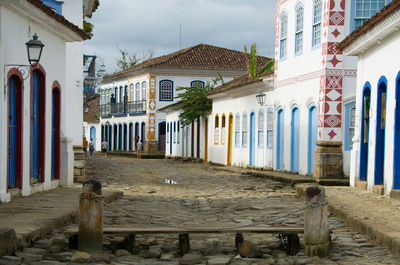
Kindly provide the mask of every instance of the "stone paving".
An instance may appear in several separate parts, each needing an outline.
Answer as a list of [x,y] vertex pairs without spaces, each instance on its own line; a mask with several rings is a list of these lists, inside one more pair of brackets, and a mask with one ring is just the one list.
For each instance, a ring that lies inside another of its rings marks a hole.
[[[110,206],[105,206],[103,211],[104,225],[155,225],[195,227],[236,227],[254,225],[272,225],[303,226],[303,212],[291,213],[304,206],[303,202],[296,198],[296,190],[282,183],[264,178],[257,178],[238,172],[229,172],[219,167],[195,163],[185,163],[173,160],[145,160],[117,157],[102,158],[99,154],[87,160],[87,172],[90,177],[100,180],[106,188],[125,192],[124,196],[117,201],[112,202]],[[181,258],[178,253],[178,235],[137,235],[135,252],[133,255],[121,247],[123,236],[104,236],[103,242],[105,246],[104,253],[91,255],[68,248],[68,242],[61,229],[44,239],[36,241],[32,247],[23,249],[14,256],[0,257],[0,264],[79,264],[83,263],[100,264],[211,264],[258,265],[267,264],[400,264],[400,258],[390,254],[383,248],[375,246],[366,236],[354,231],[331,216],[330,225],[332,232],[332,248],[330,256],[326,258],[310,257],[305,256],[303,246],[296,256],[289,256],[280,247],[280,242],[276,235],[264,234],[244,234],[245,239],[250,241],[257,250],[257,258],[241,258],[237,256],[234,241],[235,234],[190,234],[191,253]],[[179,184],[166,184],[165,179],[175,181]]]

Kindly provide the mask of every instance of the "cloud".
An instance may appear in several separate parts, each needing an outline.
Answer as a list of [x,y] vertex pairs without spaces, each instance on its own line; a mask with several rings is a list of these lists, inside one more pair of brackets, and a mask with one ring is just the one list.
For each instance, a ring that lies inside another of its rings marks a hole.
[[92,39],[84,43],[84,54],[95,54],[106,64],[108,72],[113,72],[116,68],[116,61],[119,56],[117,46],[133,53],[141,54],[149,50],[154,50],[154,56],[158,56],[179,50],[180,46],[180,24],[182,30],[181,38],[182,48],[189,47],[200,43],[204,43],[242,51],[244,45],[249,46],[256,41],[258,49],[258,54],[273,57],[274,49],[275,1],[255,0],[127,0],[117,0],[109,1],[101,1],[99,8],[94,14],[90,22],[94,25],[94,35]]

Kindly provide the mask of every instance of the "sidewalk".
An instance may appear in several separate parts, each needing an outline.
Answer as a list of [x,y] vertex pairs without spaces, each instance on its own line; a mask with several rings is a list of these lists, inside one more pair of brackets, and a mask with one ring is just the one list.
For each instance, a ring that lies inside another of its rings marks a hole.
[[[26,197],[18,198],[9,203],[0,203],[0,254],[4,255],[7,252],[12,251],[17,246],[25,246],[51,232],[52,229],[61,227],[73,221],[78,212],[78,196],[82,190],[82,184],[77,184],[70,188],[59,188],[39,193]],[[109,202],[115,200],[122,196],[122,192],[114,191],[103,188],[104,201]]]
[[[381,246],[384,247],[396,255],[400,255],[400,200],[378,195],[369,191],[342,185],[348,184],[348,180],[326,180],[320,182],[325,188],[330,213],[355,230],[367,236]],[[216,170],[223,170],[242,173],[258,177],[263,177],[287,183],[295,187],[299,198],[304,198],[305,190],[308,185],[317,182],[310,176],[305,176],[272,171],[261,171],[244,168],[232,167],[229,166],[225,167],[212,167]]]

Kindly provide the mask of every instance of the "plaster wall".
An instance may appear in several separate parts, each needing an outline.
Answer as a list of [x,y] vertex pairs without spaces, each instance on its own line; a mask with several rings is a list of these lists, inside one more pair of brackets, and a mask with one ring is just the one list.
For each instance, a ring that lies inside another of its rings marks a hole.
[[[45,45],[40,62],[41,66],[45,69],[46,73],[45,81],[46,101],[46,108],[45,117],[46,121],[45,130],[45,171],[44,182],[30,186],[30,78],[24,80],[23,101],[23,152],[22,157],[23,161],[22,192],[23,196],[29,195],[35,192],[53,188],[58,185],[58,179],[51,182],[51,137],[52,93],[51,89],[54,81],[58,81],[61,87],[61,103],[62,107],[61,116],[61,135],[69,137],[69,131],[66,130],[67,127],[77,125],[81,133],[81,124],[82,120],[79,121],[79,115],[76,122],[69,124],[66,113],[74,108],[67,96],[69,92],[66,83],[66,44],[64,40],[47,31],[33,22],[12,12],[4,7],[0,7],[0,66],[3,68],[5,64],[28,64],[25,43],[30,39],[34,33],[37,33],[40,39]],[[0,82],[1,82],[2,92],[0,98],[0,128],[1,133],[0,150],[0,198],[2,202],[10,200],[10,193],[7,193],[7,149],[8,141],[7,136],[8,120],[7,116],[8,110],[8,100],[6,91],[3,90],[5,86],[4,81],[3,70]],[[60,182],[69,183],[73,175],[61,175]],[[61,157],[61,164],[66,163],[73,166],[73,159]],[[8,70],[4,73],[7,75]],[[53,182],[57,182],[55,186]]]
[[374,185],[375,157],[376,131],[377,117],[377,106],[378,84],[380,78],[384,76],[387,80],[387,84],[385,128],[384,172],[384,177],[383,181],[386,195],[389,195],[393,185],[393,170],[394,164],[400,161],[394,161],[394,135],[396,96],[396,79],[400,70],[400,65],[396,62],[400,62],[400,54],[397,52],[400,45],[400,37],[397,32],[380,41],[380,44],[376,44],[359,55],[358,60],[358,73],[356,103],[356,115],[355,142],[353,146],[351,184],[354,185],[355,181],[359,176],[359,165],[365,161],[360,161],[360,145],[362,102],[362,95],[364,86],[368,81],[371,85],[370,123],[369,132],[368,172],[367,174],[368,190],[372,190]]

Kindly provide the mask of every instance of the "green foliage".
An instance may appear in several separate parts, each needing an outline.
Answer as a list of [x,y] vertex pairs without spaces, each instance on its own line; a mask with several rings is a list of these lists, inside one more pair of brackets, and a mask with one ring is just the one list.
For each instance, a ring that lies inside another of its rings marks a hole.
[[147,51],[147,53],[144,53],[140,56],[134,53],[130,54],[127,50],[117,47],[120,54],[120,58],[117,59],[117,66],[119,68],[115,70],[118,71],[124,70],[133,66],[142,61],[150,59],[153,57],[153,51],[151,50]]
[[221,83],[224,84],[222,76],[220,74],[211,82],[207,82],[204,87],[205,88],[196,86],[192,87],[181,87],[176,90],[185,92],[180,93],[176,98],[180,100],[179,110],[182,110],[179,116],[180,117],[181,125],[182,127],[190,125],[193,121],[211,112],[212,106],[212,100],[206,97],[206,93],[210,91],[217,85]]
[[93,33],[92,32],[94,27],[93,24],[92,24],[84,19],[83,22],[83,31],[88,35],[91,37],[93,36]]
[[263,74],[268,72],[274,70],[275,61],[276,60],[272,59],[271,60],[267,62],[265,66],[261,69],[260,70],[258,73],[259,74]]
[[257,72],[257,59],[256,48],[256,44],[254,43],[251,47],[250,53],[249,64],[249,76],[253,78],[256,76]]

